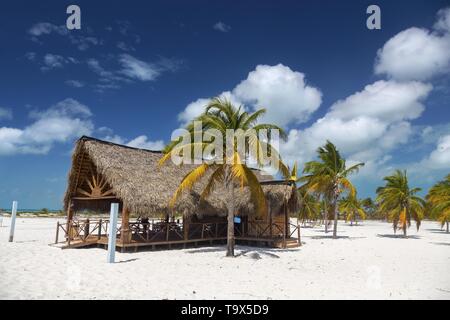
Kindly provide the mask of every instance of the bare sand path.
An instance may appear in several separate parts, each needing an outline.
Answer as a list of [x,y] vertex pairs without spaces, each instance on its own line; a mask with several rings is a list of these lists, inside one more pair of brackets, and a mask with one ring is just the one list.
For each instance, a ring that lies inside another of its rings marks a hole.
[[15,243],[8,243],[9,219],[4,217],[0,235],[0,299],[330,299],[450,299],[450,235],[440,231],[438,224],[434,222],[424,222],[418,234],[412,226],[409,231],[411,237],[407,239],[395,238],[390,223],[368,221],[359,226],[353,227],[341,222],[339,228],[340,239],[333,240],[324,235],[323,228],[302,228],[304,246],[298,249],[285,250],[237,246],[238,258],[224,258],[224,247],[217,246],[186,249],[117,254],[118,263],[111,265],[106,263],[106,251],[100,248],[63,250],[47,245],[54,241],[56,218],[17,218]]

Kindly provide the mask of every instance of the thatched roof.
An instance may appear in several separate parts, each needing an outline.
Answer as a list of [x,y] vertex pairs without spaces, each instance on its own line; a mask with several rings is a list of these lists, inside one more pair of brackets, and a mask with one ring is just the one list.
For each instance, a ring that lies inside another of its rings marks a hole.
[[[83,137],[77,142],[72,161],[72,167],[69,174],[68,185],[64,201],[66,210],[70,199],[78,196],[80,187],[86,186],[87,180],[94,175],[99,175],[107,182],[107,188],[112,190],[111,194],[127,206],[132,213],[153,216],[163,213],[172,213],[168,206],[169,201],[183,178],[195,165],[188,165],[178,166],[169,161],[164,166],[159,166],[158,162],[163,155],[161,151],[153,151],[133,148],[87,137]],[[218,187],[206,200],[201,200],[199,195],[206,184],[205,178],[195,186],[193,191],[183,195],[177,203],[174,210],[181,213],[203,215],[226,215],[226,207],[222,197],[223,191]],[[282,181],[261,182],[272,211],[277,213],[287,201],[290,207],[296,206],[297,196],[290,184]],[[248,190],[235,190],[237,209],[240,214],[254,214],[254,207],[251,202]],[[271,176],[264,176],[258,173],[260,181],[271,180]]]

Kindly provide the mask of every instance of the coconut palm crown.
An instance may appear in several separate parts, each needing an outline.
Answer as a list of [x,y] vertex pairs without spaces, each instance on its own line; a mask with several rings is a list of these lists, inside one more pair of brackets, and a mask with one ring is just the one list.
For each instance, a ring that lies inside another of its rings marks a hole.
[[431,208],[430,214],[432,218],[436,218],[441,223],[441,227],[445,227],[443,226],[446,225],[446,232],[449,233],[450,213],[450,174],[441,181],[436,184],[430,189],[428,194],[426,198]]
[[417,231],[419,228],[424,214],[425,202],[422,198],[416,195],[422,188],[410,188],[406,171],[396,170],[393,174],[384,178],[385,186],[377,188],[377,202],[379,205],[379,210],[387,216],[388,221],[392,221],[394,230],[395,233],[398,228],[402,229],[404,236],[407,236],[407,228],[410,227],[412,218],[416,221]]
[[337,239],[338,200],[339,196],[345,191],[348,191],[349,195],[354,197],[356,194],[356,190],[348,177],[351,173],[356,173],[365,163],[358,163],[351,166],[347,167],[345,159],[341,156],[335,145],[328,140],[325,145],[317,149],[319,161],[311,161],[306,163],[304,170],[305,175],[300,179],[306,182],[306,185],[309,190],[322,193],[325,200],[330,203],[334,214],[334,222],[333,237]]

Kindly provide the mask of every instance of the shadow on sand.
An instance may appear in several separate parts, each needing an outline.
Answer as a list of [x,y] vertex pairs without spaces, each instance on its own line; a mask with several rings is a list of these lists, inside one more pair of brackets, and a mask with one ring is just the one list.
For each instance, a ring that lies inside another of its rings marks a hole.
[[421,237],[416,235],[409,235],[405,237],[404,235],[396,234],[378,234],[377,237],[384,238],[401,239],[421,239]]
[[125,260],[119,261],[117,261],[116,264],[126,263],[133,262],[139,260],[138,258],[134,258],[132,259]]
[[[256,260],[262,259],[262,256],[266,256],[272,258],[279,258],[281,257],[275,253],[284,252],[294,252],[299,250],[298,248],[292,249],[288,249],[270,248],[254,247],[240,246],[235,249],[237,251],[234,257],[238,257],[242,256],[250,258]],[[191,254],[199,253],[218,252],[223,252],[225,255],[226,247],[224,246],[219,246],[215,247],[203,248],[193,249],[185,252]]]
[[359,239],[368,238],[366,237],[358,237],[342,236],[338,236],[335,238],[334,239],[332,235],[323,235],[319,236],[303,236],[303,238],[310,238],[314,240],[331,239],[331,240],[338,239],[347,239],[351,240],[355,239]]
[[442,242],[430,242],[430,243],[438,245],[446,246],[450,246],[450,243]]

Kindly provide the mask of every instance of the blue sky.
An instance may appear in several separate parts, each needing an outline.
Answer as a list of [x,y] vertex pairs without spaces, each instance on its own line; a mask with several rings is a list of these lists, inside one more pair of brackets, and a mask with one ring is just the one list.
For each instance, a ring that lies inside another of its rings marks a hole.
[[[268,109],[267,119],[284,127],[290,136],[281,146],[282,155],[287,162],[298,160],[301,164],[313,158],[315,149],[327,139],[333,141],[350,162],[365,161],[367,166],[354,179],[361,196],[372,196],[382,177],[396,168],[408,169],[412,184],[426,188],[450,171],[450,13],[448,1],[376,1],[381,9],[381,30],[368,30],[366,25],[368,1],[251,1],[56,1],[34,2],[17,0],[3,3],[0,15],[0,38],[2,42],[0,53],[0,208],[9,208],[11,200],[19,200],[22,208],[60,208],[74,143],[79,136],[85,134],[132,146],[157,149],[170,140],[170,133],[197,114],[209,97],[223,95],[251,110],[263,106]],[[67,30],[65,10],[70,3],[81,7],[81,30]]]

